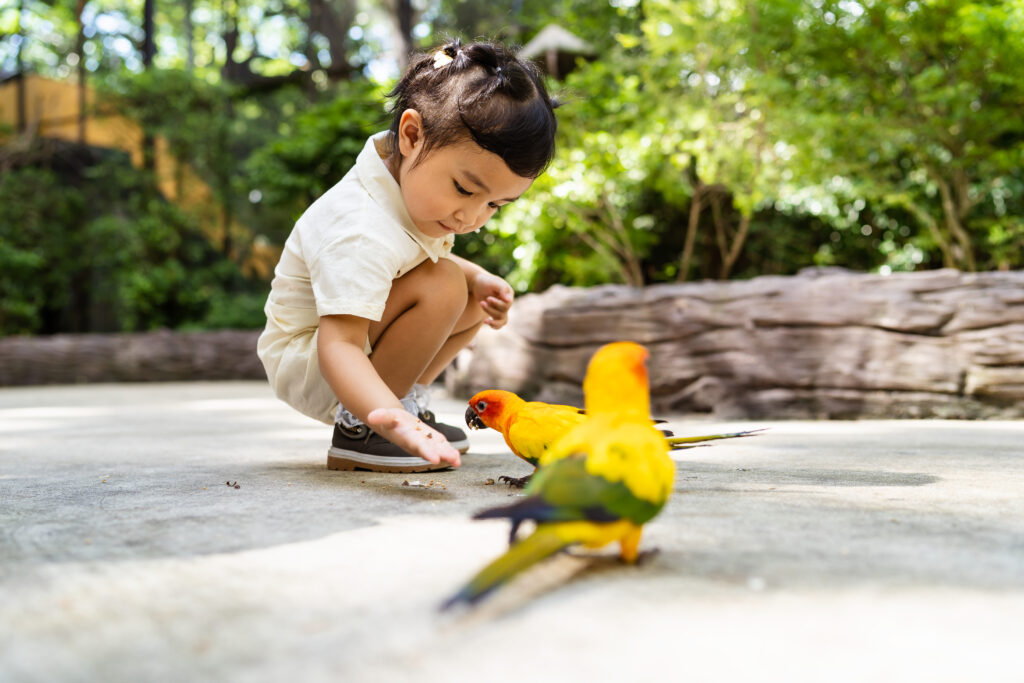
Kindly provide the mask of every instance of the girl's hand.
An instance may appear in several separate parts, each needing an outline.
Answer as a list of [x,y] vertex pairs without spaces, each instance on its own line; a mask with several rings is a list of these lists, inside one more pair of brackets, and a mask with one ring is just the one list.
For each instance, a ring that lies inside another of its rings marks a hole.
[[400,408],[379,408],[370,412],[366,421],[367,425],[382,436],[411,454],[418,456],[433,464],[445,463],[453,467],[459,467],[461,463],[459,452],[438,432],[404,409]]
[[504,279],[490,273],[482,272],[474,276],[471,294],[480,304],[487,317],[483,322],[494,329],[499,329],[507,323],[508,313],[514,298],[514,290]]

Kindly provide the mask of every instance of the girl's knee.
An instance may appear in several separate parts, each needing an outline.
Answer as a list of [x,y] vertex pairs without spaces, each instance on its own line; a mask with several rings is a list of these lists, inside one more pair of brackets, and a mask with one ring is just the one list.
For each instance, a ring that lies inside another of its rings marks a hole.
[[427,276],[430,297],[442,298],[453,303],[457,302],[464,307],[468,289],[465,275],[461,268],[452,260],[445,258],[441,258],[435,263],[428,261],[422,265],[429,265]]
[[468,295],[468,288],[463,271],[455,262],[441,257],[437,262],[425,261],[394,283],[388,305],[397,305],[402,311],[409,305],[427,308],[444,317],[459,315],[467,305]]

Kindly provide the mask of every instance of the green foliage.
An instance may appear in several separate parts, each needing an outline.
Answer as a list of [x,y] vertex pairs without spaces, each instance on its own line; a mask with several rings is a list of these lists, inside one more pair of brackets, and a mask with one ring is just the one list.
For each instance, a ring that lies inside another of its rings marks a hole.
[[267,291],[261,290],[253,292],[231,292],[219,288],[212,291],[206,314],[198,321],[181,324],[180,329],[208,330],[213,329],[260,329],[267,323],[264,308],[267,297]]
[[[588,285],[611,281],[638,283],[793,272],[813,264],[886,272],[950,266],[966,269],[1024,268],[1024,11],[1019,0],[781,0],[758,2],[691,0],[440,0],[424,9],[417,32],[424,47],[449,34],[524,42],[549,23],[561,23],[597,49],[563,84],[551,83],[562,99],[557,158],[522,199],[503,209],[481,233],[458,238],[455,251],[506,277],[522,292],[558,283]],[[136,53],[141,0],[117,0],[101,7],[86,2],[84,60],[92,85],[113,74],[100,103],[136,118],[211,186],[223,241],[211,247],[193,217],[159,199],[149,180],[119,164],[87,164],[89,172],[25,163],[0,177],[0,333],[155,326],[259,326],[266,283],[247,282],[237,273],[261,244],[282,245],[299,213],[348,171],[368,135],[387,126],[381,87],[356,79],[332,84],[316,64],[323,54],[357,66],[378,58],[369,27],[386,5],[333,3],[334,40],[317,33],[307,5],[295,0],[237,6],[195,0],[191,32],[186,31],[185,9],[173,4],[158,7],[160,47],[156,65],[182,68],[141,71]],[[53,41],[26,40],[21,56],[32,70],[55,76],[71,76],[78,26],[71,5],[31,3],[22,16],[0,12],[0,22],[31,38],[50,31]],[[303,87],[229,88],[220,75],[240,83],[239,73],[288,81],[297,74]],[[21,41],[0,35],[0,65],[11,69]],[[236,28],[239,41],[228,60],[222,46]],[[183,69],[188,44],[195,50],[195,70]]]
[[252,154],[243,167],[251,177],[252,186],[260,192],[263,205],[272,210],[278,209],[289,216],[287,229],[308,205],[341,179],[350,168],[371,134],[386,128],[390,122],[383,108],[384,91],[379,87],[367,82],[355,81],[338,85],[330,100],[309,108],[294,118],[286,135],[267,143]]
[[496,231],[520,256],[511,275],[520,288],[537,288],[555,281],[582,285],[611,280],[635,283],[685,278],[793,272],[807,265],[833,265],[886,272],[948,265],[966,269],[1021,267],[1022,169],[1024,158],[1024,37],[1020,3],[949,0],[897,3],[796,0],[762,3],[644,0],[641,28],[568,79],[570,98],[561,111],[560,153],[548,174],[494,226]]
[[47,304],[51,293],[58,298],[65,296],[67,291],[57,279],[62,276],[47,266],[52,262],[47,253],[41,253],[35,245],[44,245],[53,250],[63,249],[64,245],[49,239],[47,227],[65,225],[77,211],[72,198],[57,191],[56,180],[52,173],[35,169],[28,169],[21,173],[8,172],[0,175],[0,292],[0,334],[24,334],[36,331],[42,325],[43,309]]
[[518,253],[516,269],[509,274],[517,288],[537,288],[561,280],[583,285],[607,280],[610,276],[619,281],[640,285],[644,280],[644,259],[666,230],[656,217],[680,201],[675,187],[666,183],[663,190],[654,187],[666,167],[665,158],[656,151],[657,132],[634,124],[643,108],[645,97],[640,79],[614,63],[634,61],[622,50],[613,59],[593,63],[571,75],[567,83],[567,105],[559,110],[558,154],[546,173],[538,179],[524,198],[505,208],[490,229],[506,240],[515,240]]
[[642,14],[639,2],[595,2],[591,0],[494,0],[475,2],[463,0],[441,0],[432,19],[431,32],[425,41],[425,45],[433,45],[442,41],[447,35],[458,36],[468,41],[482,38],[523,45],[548,24],[557,24],[583,39],[599,54],[615,45],[617,35],[636,32]]
[[4,295],[0,309],[0,334],[52,333],[62,331],[128,331],[177,326],[205,318],[216,294],[244,284],[236,267],[219,255],[191,222],[158,194],[150,178],[132,169],[123,158],[89,159],[74,156],[59,158],[61,154],[73,154],[75,150],[58,151],[57,163],[25,165],[6,172],[0,180],[0,270]]
[[913,241],[936,254],[938,263],[969,269],[997,267],[1004,257],[990,250],[994,237],[988,232],[1008,222],[995,216],[1006,206],[1000,189],[1017,184],[1024,156],[1024,39],[1020,30],[1024,17],[1018,3],[935,0],[924,2],[854,4],[838,2],[801,4],[780,18],[780,24],[795,27],[797,32],[778,31],[777,43],[769,44],[773,71],[788,80],[794,90],[790,105],[800,112],[790,141],[799,148],[804,184],[825,184],[841,177],[847,193],[864,199],[880,213],[903,214],[913,230]]

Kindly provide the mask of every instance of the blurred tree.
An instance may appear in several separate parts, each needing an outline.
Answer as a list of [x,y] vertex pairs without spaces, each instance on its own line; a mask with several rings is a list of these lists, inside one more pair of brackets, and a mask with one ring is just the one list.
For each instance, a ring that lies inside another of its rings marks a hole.
[[[561,129],[559,157],[531,200],[548,204],[542,211],[527,205],[510,212],[509,220],[532,224],[532,232],[570,232],[578,241],[591,246],[608,276],[635,285],[666,279],[685,279],[693,275],[698,244],[718,252],[715,259],[703,259],[697,270],[704,276],[728,277],[737,264],[757,210],[782,190],[785,146],[777,144],[771,103],[781,95],[777,82],[761,77],[758,57],[751,48],[758,23],[736,2],[647,0],[637,34],[618,34],[619,44],[567,80],[568,105],[560,111]],[[558,269],[581,276],[584,283],[601,281],[601,267],[568,244],[559,244],[573,258],[553,257],[554,248],[537,251],[536,259],[559,259]],[[710,231],[699,244],[702,225]],[[535,238],[544,243],[550,239],[543,234]],[[539,272],[557,264],[538,265]]]
[[[86,76],[94,85],[110,80],[122,106],[160,135],[211,184],[225,211],[217,245],[240,263],[259,240],[281,244],[298,213],[343,175],[368,134],[385,126],[380,87],[361,81],[366,72],[380,78],[395,27],[421,48],[438,43],[448,34],[524,43],[550,22],[563,25],[597,48],[600,57],[552,88],[567,104],[561,108],[558,157],[525,198],[504,209],[485,231],[458,239],[457,251],[510,278],[518,289],[538,289],[553,283],[648,282],[792,272],[811,264],[892,270],[950,265],[966,269],[1021,267],[1024,262],[1024,8],[1019,0],[775,0],[769,3],[746,0],[429,0],[200,0],[153,4],[154,69],[142,72],[145,0],[18,0],[0,8],[0,67],[10,73],[21,59],[26,69],[54,77]],[[6,241],[0,251],[13,273],[27,274],[40,263],[23,242]],[[26,285],[23,312],[39,299]],[[57,202],[35,211],[76,211]]]
[[241,169],[251,178],[252,187],[260,194],[260,204],[280,218],[275,229],[265,227],[275,242],[283,242],[297,217],[318,197],[341,179],[354,163],[368,136],[387,127],[389,121],[383,105],[384,93],[380,87],[365,81],[353,81],[338,86],[331,100],[312,107],[295,117],[287,136],[272,140],[253,152]]
[[807,180],[834,178],[833,195],[839,185],[889,214],[881,224],[863,223],[856,228],[892,235],[900,216],[925,233],[916,239],[919,246],[940,252],[943,265],[969,270],[1006,266],[1005,235],[1019,234],[1022,219],[1009,213],[1012,197],[1020,207],[1019,190],[1024,164],[1024,101],[1024,5],[1015,0],[972,2],[957,0],[929,0],[925,2],[804,2],[777,15],[776,31],[769,42],[774,73],[792,84],[802,137],[792,139],[800,148]]
[[481,38],[523,45],[548,23],[557,23],[581,37],[600,52],[615,46],[618,33],[637,33],[642,14],[640,1],[634,0],[439,0],[435,10],[425,13],[431,20],[432,34],[429,40],[431,44],[440,42],[444,35],[460,36],[466,41]]
[[136,173],[123,155],[103,154],[67,143],[45,143],[2,155],[5,169],[0,180],[0,334],[138,330],[206,321],[217,292],[229,289],[242,280],[237,267],[217,255],[197,227],[161,197],[147,175]]
[[646,83],[658,83],[657,94],[651,92],[648,125],[657,128],[660,151],[678,170],[678,180],[688,185],[689,205],[685,239],[676,280],[689,278],[703,213],[708,209],[719,265],[717,277],[728,279],[743,249],[756,211],[766,201],[780,195],[787,148],[777,132],[787,113],[773,103],[786,101],[787,93],[767,71],[760,33],[759,3],[654,0],[646,2],[642,39],[649,56],[640,64],[640,78]]
[[190,0],[185,3],[156,3],[151,0],[58,1],[19,0],[25,8],[0,8],[0,70],[14,72],[18,58],[32,71],[50,77],[64,78],[76,64],[76,17],[80,20],[85,69],[102,77],[123,71],[141,72],[148,53],[157,67],[196,70],[204,78],[221,76],[250,88],[271,88],[287,83],[310,83],[321,88],[324,79],[343,79],[365,67],[363,30],[353,30],[369,19],[358,12],[357,0]]
[[[569,91],[586,93],[585,103],[572,95],[560,115],[559,157],[534,191],[504,215],[498,231],[525,257],[513,273],[520,286],[543,286],[555,271],[579,285],[602,281],[601,268],[573,244],[591,242],[608,278],[636,283],[638,267],[646,281],[794,270],[811,263],[883,270],[912,269],[937,263],[964,268],[1007,268],[1022,264],[1022,176],[1024,58],[1024,8],[1015,0],[979,3],[950,0],[901,3],[789,0],[770,3],[645,0],[641,32],[617,36],[620,44],[568,81]],[[773,245],[806,245],[804,254]],[[812,229],[815,241],[790,232]],[[610,202],[618,207],[621,220],[606,211]],[[664,254],[675,251],[677,264],[665,263]],[[759,245],[756,253],[743,248],[750,240]],[[783,262],[765,254],[788,254]]]

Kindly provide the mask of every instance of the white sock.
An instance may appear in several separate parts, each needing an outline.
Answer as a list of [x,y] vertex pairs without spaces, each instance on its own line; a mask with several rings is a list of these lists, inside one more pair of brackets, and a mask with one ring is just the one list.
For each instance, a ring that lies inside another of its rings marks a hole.
[[335,416],[335,422],[341,424],[342,426],[350,429],[364,424],[356,416],[339,404]]
[[412,387],[406,397],[412,399],[416,404],[418,408],[418,412],[422,412],[426,411],[430,403],[431,395],[429,386],[423,384],[416,383]]
[[[418,416],[427,409],[430,399],[430,391],[428,386],[423,384],[415,384],[401,400],[404,409],[411,414]],[[345,427],[350,428],[365,424],[339,403],[335,415],[335,421]]]

